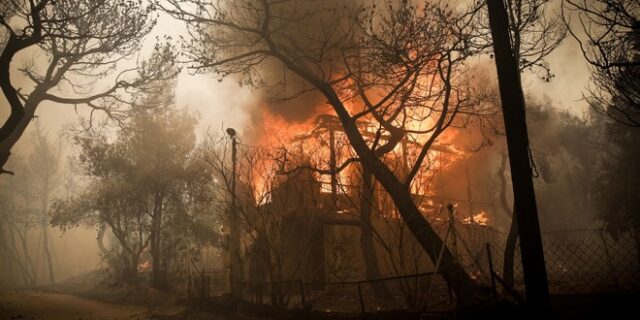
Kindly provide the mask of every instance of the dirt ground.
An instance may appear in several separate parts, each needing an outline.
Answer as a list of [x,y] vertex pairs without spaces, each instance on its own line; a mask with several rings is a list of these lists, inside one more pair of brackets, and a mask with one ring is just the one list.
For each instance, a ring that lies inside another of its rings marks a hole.
[[94,320],[155,319],[170,319],[174,318],[184,311],[184,307],[178,306],[162,306],[151,309],[143,305],[114,304],[96,301],[68,294],[33,291],[5,291],[0,293],[0,319],[69,320]]

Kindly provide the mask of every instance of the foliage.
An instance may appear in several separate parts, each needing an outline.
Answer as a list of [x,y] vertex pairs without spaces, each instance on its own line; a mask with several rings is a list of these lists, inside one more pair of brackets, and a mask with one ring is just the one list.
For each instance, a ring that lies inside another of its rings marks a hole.
[[528,122],[531,134],[531,146],[536,177],[534,181],[536,189],[536,197],[543,227],[548,230],[583,228],[591,228],[596,215],[594,199],[592,198],[594,173],[600,169],[598,165],[598,154],[610,149],[603,145],[597,122],[593,117],[579,117],[572,114],[568,111],[560,110],[544,102],[533,101],[528,108]]
[[607,121],[605,124],[603,144],[608,146],[608,151],[600,156],[600,170],[593,175],[594,181],[594,194],[599,214],[598,218],[603,222],[604,226],[612,235],[617,236],[626,231],[634,233],[637,240],[640,233],[640,202],[637,197],[637,191],[640,187],[640,168],[637,161],[640,155],[640,129],[623,125],[614,121]]
[[599,0],[595,1],[577,0],[565,0],[563,3],[564,17],[573,37],[577,40],[583,55],[591,67],[593,86],[590,90],[587,100],[594,109],[625,125],[640,127],[640,51],[640,0]]
[[152,245],[153,263],[167,272],[174,256],[169,252],[190,235],[195,223],[206,223],[205,214],[207,210],[209,174],[193,161],[191,153],[195,146],[195,132],[196,118],[185,109],[180,110],[167,106],[134,111],[127,124],[128,130],[120,129],[113,140],[106,132],[86,131],[74,139],[81,150],[79,159],[83,172],[88,176],[90,184],[82,193],[67,199],[58,201],[52,210],[53,214],[52,224],[64,228],[72,227],[82,223],[98,226],[106,225],[117,239],[130,276],[135,276],[142,253]]

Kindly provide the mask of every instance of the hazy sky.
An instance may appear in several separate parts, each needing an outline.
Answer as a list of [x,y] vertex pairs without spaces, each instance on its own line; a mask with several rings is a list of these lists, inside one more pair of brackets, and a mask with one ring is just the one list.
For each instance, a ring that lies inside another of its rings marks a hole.
[[[186,106],[200,114],[201,118],[201,128],[212,127],[234,127],[242,134],[243,129],[251,124],[251,113],[255,111],[260,99],[258,94],[249,88],[240,87],[234,79],[225,79],[220,83],[215,75],[190,75],[185,69],[179,77],[176,92],[176,101],[179,106]],[[534,75],[527,75],[523,77],[526,93],[537,98],[548,96],[555,106],[581,114],[587,109],[586,103],[580,100],[589,79],[588,69],[576,43],[572,38],[566,38],[557,50],[552,53],[547,59],[556,77],[549,83],[543,82]],[[58,132],[64,124],[72,123],[77,117],[73,106],[45,103],[39,107],[37,114],[43,126],[50,132]],[[161,16],[157,26],[146,42],[145,46],[147,53],[151,50],[155,41],[155,37],[167,34],[178,40],[179,34],[184,34],[185,28],[182,23],[174,20],[167,16]],[[8,111],[4,97],[0,97],[3,106],[0,111],[0,116],[5,119]],[[78,111],[83,114],[83,109]]]

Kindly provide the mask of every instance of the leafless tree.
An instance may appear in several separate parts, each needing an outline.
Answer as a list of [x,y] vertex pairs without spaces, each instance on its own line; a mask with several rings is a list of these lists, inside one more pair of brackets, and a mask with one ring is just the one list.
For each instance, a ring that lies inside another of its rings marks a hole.
[[[279,147],[286,156],[278,158],[282,173],[287,174],[308,170],[314,173],[323,193],[332,199],[323,214],[325,223],[339,229],[349,228],[359,231],[359,247],[363,260],[364,275],[366,279],[375,279],[382,278],[383,274],[403,275],[428,271],[431,266],[423,262],[427,257],[417,242],[413,239],[404,222],[393,207],[393,202],[376,181],[371,173],[356,161],[349,162],[357,158],[337,118],[327,115],[322,115],[317,118],[316,126],[310,131],[297,134],[288,145]],[[423,166],[412,182],[410,189],[417,206],[421,207],[432,189],[431,179],[441,167],[433,164],[438,157],[431,153],[426,158]],[[407,163],[422,145],[410,139],[403,139],[398,147],[380,157],[395,173],[400,174],[407,171]],[[404,291],[407,304],[413,306],[418,301],[414,299],[413,281],[404,279],[397,282]],[[370,285],[381,302],[390,298],[390,291],[386,282],[374,282]],[[359,126],[371,127],[370,123],[361,120]],[[424,215],[436,214],[421,209]],[[442,146],[433,148],[442,151],[446,149]],[[438,159],[440,163],[452,160]],[[295,165],[303,162],[304,166]],[[386,267],[384,273],[381,266]]]
[[564,20],[568,27],[573,38],[577,41],[584,56],[591,68],[592,81],[594,86],[590,88],[586,99],[594,109],[623,124],[640,128],[640,0],[598,0],[594,1],[580,0],[564,0],[562,5]]
[[[2,198],[1,224],[0,233],[2,236],[2,252],[5,258],[6,267],[5,271],[12,271],[11,274],[22,279],[22,284],[27,285],[35,285],[38,280],[37,268],[33,258],[33,250],[31,250],[28,239],[29,231],[38,227],[38,220],[35,214],[36,209],[30,204],[37,202],[33,186],[33,178],[28,171],[22,179],[15,179],[11,177],[2,180],[3,183],[0,195]],[[18,156],[13,159],[15,161],[24,161],[24,157]],[[7,280],[8,283],[17,284],[17,279]]]
[[[280,155],[280,148],[247,146],[239,142],[236,174],[237,186],[236,193],[232,195],[232,174],[230,154],[230,140],[210,132],[201,146],[200,158],[203,164],[211,170],[215,178],[214,198],[219,199],[217,210],[224,213],[227,227],[231,218],[228,214],[237,214],[244,251],[242,261],[248,264],[249,278],[250,288],[256,289],[257,298],[261,300],[263,288],[268,280],[272,286],[272,302],[276,305],[286,305],[292,293],[279,285],[284,282],[295,280],[316,281],[325,274],[325,265],[316,261],[310,261],[315,255],[324,253],[313,249],[320,245],[314,237],[323,226],[320,216],[312,214],[321,206],[320,185],[313,177],[310,170],[300,170],[290,174],[284,174],[280,171],[277,159]],[[334,276],[341,272],[341,265],[335,268],[327,267],[326,273]],[[230,211],[231,197],[236,197],[234,213]]]
[[[557,48],[566,35],[566,29],[559,16],[555,16],[548,8],[552,1],[548,0],[510,0],[505,2],[508,11],[511,43],[519,69],[523,72],[528,71],[536,73],[545,81],[551,81],[554,76],[545,58]],[[483,10],[477,17],[476,24],[477,28],[471,31],[475,44],[478,48],[486,49],[492,41],[490,37],[487,12]]]
[[[288,75],[302,80],[303,85],[293,96],[314,90],[322,93],[335,112],[359,162],[370,171],[390,195],[411,232],[434,262],[442,241],[425,219],[412,199],[410,186],[435,140],[450,126],[463,124],[481,113],[483,97],[470,92],[464,62],[474,52],[465,31],[471,24],[480,6],[458,9],[430,3],[414,6],[406,0],[398,3],[381,1],[380,6],[370,7],[329,2],[263,1],[239,1],[213,2],[194,0],[161,2],[160,6],[173,16],[188,22],[193,36],[187,56],[192,68],[198,71],[214,71],[221,75],[244,74],[246,83],[259,84],[267,82],[265,78],[260,78],[260,67],[265,63],[280,64]],[[381,156],[392,150],[408,135],[420,141],[421,148],[414,154],[408,170],[397,175],[382,161]],[[443,273],[464,303],[475,293],[475,284],[446,249],[443,255]],[[357,124],[359,119],[372,119],[375,123],[372,136]],[[287,84],[282,81],[275,85]]]
[[[41,280],[39,276],[42,272],[46,274],[44,278],[48,278],[50,283],[55,282],[54,271],[54,253],[49,237],[49,225],[48,210],[51,198],[61,181],[60,169],[61,141],[53,142],[37,122],[35,129],[28,141],[33,148],[28,151],[23,151],[21,157],[16,157],[15,161],[10,161],[12,165],[18,167],[23,172],[21,178],[6,176],[2,178],[3,185],[6,204],[3,216],[4,224],[7,228],[4,233],[9,237],[3,240],[6,244],[9,252],[14,251],[14,256],[11,263],[17,263],[20,267],[29,276],[28,284],[34,284]],[[16,240],[20,246],[16,247]],[[38,243],[34,247],[33,243]]]
[[48,212],[52,196],[59,186],[61,181],[60,162],[62,154],[62,145],[60,139],[56,143],[52,143],[44,130],[37,123],[33,139],[34,150],[28,160],[28,166],[37,181],[36,188],[40,204],[39,225],[41,232],[43,252],[50,282],[55,283],[54,272],[53,249],[49,239],[49,219]]
[[[511,45],[516,65],[521,73],[532,72],[538,75],[543,81],[551,81],[554,76],[545,58],[557,48],[566,35],[566,29],[559,16],[554,16],[548,12],[549,0],[511,0],[505,2],[508,15]],[[505,257],[503,268],[503,272],[506,279],[513,279],[513,262],[518,234],[516,215],[512,215],[512,222],[507,239],[504,253]],[[478,22],[479,28],[474,32],[477,44],[487,45],[491,43],[489,32],[487,11],[483,11],[483,15],[479,17]],[[495,131],[491,134],[503,134],[499,131]],[[503,198],[500,202],[505,205]],[[487,90],[495,90],[493,87]]]
[[[140,50],[141,40],[155,24],[156,19],[151,6],[143,5],[141,1],[103,0],[82,0],[64,1],[42,0],[5,0],[0,7],[0,29],[6,39],[0,53],[0,86],[10,109],[10,114],[0,129],[0,173],[10,172],[4,168],[12,148],[36,114],[37,108],[45,101],[76,106],[83,105],[91,108],[91,119],[95,111],[102,111],[109,117],[116,120],[122,119],[124,112],[129,105],[121,102],[130,100],[131,93],[146,88],[152,79],[167,75],[158,71],[170,54],[170,50],[159,48],[155,59],[124,70],[125,60]],[[24,76],[29,82],[29,86],[17,87],[15,73]],[[29,54],[34,56],[18,67],[17,60]]]

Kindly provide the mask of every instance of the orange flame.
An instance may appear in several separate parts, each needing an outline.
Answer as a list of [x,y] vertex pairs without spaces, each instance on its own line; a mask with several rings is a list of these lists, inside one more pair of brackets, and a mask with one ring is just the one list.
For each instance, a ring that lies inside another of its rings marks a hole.
[[475,214],[471,217],[464,218],[462,222],[465,224],[476,224],[485,226],[488,225],[489,219],[487,212],[483,210],[482,209],[479,213]]
[[144,261],[146,262],[139,263],[137,267],[139,272],[147,271],[151,269],[151,265],[150,261]]
[[[258,136],[257,144],[264,148],[272,149],[285,147],[288,151],[296,154],[288,154],[288,159],[298,157],[298,162],[307,161],[311,157],[322,159],[322,163],[318,164],[323,169],[329,169],[329,140],[327,131],[318,134],[317,130],[319,117],[323,115],[334,116],[335,112],[328,105],[318,108],[315,116],[303,122],[290,122],[269,112],[267,108],[262,108],[262,131]],[[435,191],[432,185],[433,179],[437,173],[448,169],[460,160],[469,155],[453,144],[459,134],[458,130],[451,128],[441,134],[437,139],[438,143],[431,148],[426,159],[411,186],[412,193],[419,195],[433,196]],[[421,147],[429,138],[429,134],[418,134],[408,133],[406,139],[395,147],[394,151],[385,157],[385,161],[405,161],[408,165],[394,165],[395,170],[400,178],[418,155]],[[254,192],[257,199],[269,199],[268,193],[273,186],[267,180],[275,174],[278,169],[275,165],[261,165],[259,169],[263,174],[256,174],[252,180]],[[349,158],[355,155],[341,129],[341,124],[337,123],[337,129],[333,131],[336,136],[334,142],[340,141],[342,144],[336,152],[336,164],[339,165]],[[417,117],[409,117],[404,125],[407,129],[415,131],[425,131],[434,126],[435,120],[431,117]],[[353,174],[347,170],[342,170],[337,177],[339,186],[337,193],[346,193],[346,188],[340,186],[348,186],[352,184]],[[331,176],[327,174],[315,174],[315,179],[321,183],[321,192],[331,193]],[[354,114],[364,108],[359,102],[353,99],[345,99],[345,107]],[[365,127],[368,120],[366,116],[361,118],[362,122],[359,126],[366,139],[371,139],[375,133],[375,128],[371,131],[369,127]],[[481,212],[472,219],[475,223],[485,225],[488,221],[486,212]],[[256,200],[257,204],[268,201]],[[384,143],[384,137],[380,143]],[[307,165],[312,163],[303,163]]]

